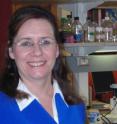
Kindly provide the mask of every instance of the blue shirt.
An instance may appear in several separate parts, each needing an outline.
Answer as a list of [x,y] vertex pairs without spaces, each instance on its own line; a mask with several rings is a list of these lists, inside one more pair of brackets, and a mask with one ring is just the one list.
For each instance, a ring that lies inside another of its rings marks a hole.
[[[61,95],[60,89],[59,91],[56,85],[55,87],[55,91],[54,98],[57,114],[58,121],[53,117],[49,115],[49,114],[43,107],[39,101],[35,98],[31,99],[27,105],[25,105],[26,102],[19,102],[14,98],[12,98],[8,96],[2,92],[0,92],[0,124],[58,124],[85,124],[86,118],[85,108],[84,104],[80,103],[82,104],[72,105],[68,105],[65,101],[62,94]],[[22,104],[23,103],[24,103],[24,105],[23,108],[20,108]],[[22,88],[20,89],[24,89],[26,88]]]
[[[41,105],[40,103],[35,100],[34,99],[32,103],[22,111],[20,111],[16,101],[17,100],[13,99],[1,92],[0,93],[0,123],[3,124],[57,124],[55,120],[49,115]],[[61,94],[56,94],[55,97],[58,114],[59,122],[59,124],[85,124],[86,119],[85,106],[83,104],[73,105],[66,106],[66,105],[60,95]]]
[[[26,98],[22,100],[17,100],[19,99],[16,100],[20,110],[21,111],[27,107],[29,104],[30,106],[30,104],[35,98],[41,105],[41,103],[40,99],[35,96],[35,95],[31,93],[27,86],[26,87],[25,83],[20,80],[19,79],[19,83],[17,89],[21,91],[25,92],[29,95],[27,100]],[[65,102],[64,97],[59,86],[57,81],[55,80],[53,80],[53,86],[52,84],[53,88],[53,92],[54,90],[52,100],[52,105],[53,115],[52,115],[54,119],[57,123],[58,124],[59,124],[58,119],[58,114],[55,101],[55,94],[58,93],[62,96],[61,97],[67,106],[66,100]]]

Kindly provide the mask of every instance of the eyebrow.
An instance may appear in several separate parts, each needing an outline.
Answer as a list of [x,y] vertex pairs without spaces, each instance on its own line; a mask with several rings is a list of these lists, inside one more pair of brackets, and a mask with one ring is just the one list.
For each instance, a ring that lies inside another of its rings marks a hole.
[[[44,36],[39,38],[40,39],[44,39],[48,38],[49,39],[55,40],[55,38],[53,37],[48,36]],[[18,40],[18,41],[26,39],[30,40],[31,39],[33,38],[27,37],[22,37],[22,38]]]
[[[32,40],[33,41],[31,37],[25,36],[23,37],[22,37],[15,42],[13,43],[19,43],[23,40]],[[57,40],[53,37],[49,36],[43,36],[38,39],[40,40],[46,39],[50,39],[54,41],[55,41]]]
[[39,39],[50,39],[55,40],[55,38],[53,37],[45,36],[47,37],[42,37]]
[[31,38],[27,38],[26,37],[19,39],[15,42],[13,43],[17,43],[21,42],[21,41],[26,39],[27,40],[31,40]]

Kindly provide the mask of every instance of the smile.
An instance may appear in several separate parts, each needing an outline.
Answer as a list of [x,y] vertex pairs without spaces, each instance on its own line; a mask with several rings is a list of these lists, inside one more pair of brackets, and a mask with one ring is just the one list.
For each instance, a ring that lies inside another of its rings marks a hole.
[[29,62],[29,65],[33,67],[37,67],[41,66],[45,64],[45,61],[42,61],[38,62]]

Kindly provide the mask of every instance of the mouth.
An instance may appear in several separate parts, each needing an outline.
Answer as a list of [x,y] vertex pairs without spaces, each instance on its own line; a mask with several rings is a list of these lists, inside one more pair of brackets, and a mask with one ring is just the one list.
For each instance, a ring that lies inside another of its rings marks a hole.
[[40,61],[36,62],[28,62],[28,64],[32,67],[38,67],[42,66],[47,62],[45,61]]

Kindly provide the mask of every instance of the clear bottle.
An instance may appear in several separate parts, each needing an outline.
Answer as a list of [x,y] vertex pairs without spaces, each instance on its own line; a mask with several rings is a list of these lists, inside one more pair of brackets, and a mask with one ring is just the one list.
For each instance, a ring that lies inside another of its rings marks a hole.
[[85,24],[83,25],[84,35],[84,42],[88,42],[88,26],[89,26],[91,22],[90,17],[87,17]]
[[95,37],[95,41],[98,42],[104,42],[104,37],[103,39],[104,36],[103,29],[101,25],[99,23],[96,27]]
[[84,38],[85,42],[95,42],[95,30],[96,24],[93,22],[91,20],[88,16],[86,22],[83,26],[84,34]]
[[113,42],[117,42],[117,22],[116,20],[113,24]]
[[72,29],[74,34],[74,38],[76,42],[83,42],[83,27],[79,20],[79,17],[74,17],[74,21],[72,25]]
[[108,14],[107,12],[103,23],[102,24],[104,34],[104,38],[103,36],[105,42],[107,42],[112,41],[113,37],[113,24],[111,20],[108,15]]

